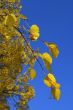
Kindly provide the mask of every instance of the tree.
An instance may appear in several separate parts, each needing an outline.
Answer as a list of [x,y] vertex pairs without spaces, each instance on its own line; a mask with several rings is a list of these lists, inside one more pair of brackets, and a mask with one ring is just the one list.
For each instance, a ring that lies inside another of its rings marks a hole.
[[[45,72],[38,58],[41,58],[44,63],[45,66],[48,71],[48,73],[46,77],[44,79],[44,84],[49,87],[51,88],[51,93],[54,99],[59,100],[60,98],[60,84],[58,84],[52,72],[51,68],[52,60],[52,56],[55,58],[57,58],[59,53],[59,50],[56,44],[51,42],[46,42],[41,39],[40,38],[40,30],[38,26],[34,24],[35,25],[29,26],[27,29],[25,26],[21,26],[20,24],[20,20],[24,19],[24,22],[27,21],[27,17],[19,13],[22,7],[20,4],[20,0],[0,0],[0,110],[6,110],[10,109],[8,105],[7,104],[6,99],[7,97],[11,97],[14,94],[18,96],[19,97],[19,101],[17,103],[18,106],[17,109],[20,110],[28,109],[28,101],[34,97],[35,95],[35,93],[33,87],[28,85],[28,80],[33,80],[36,76],[36,72],[34,66],[35,62],[39,63],[39,64],[41,67],[43,72]],[[48,52],[42,53],[37,49],[35,50],[33,50],[31,46],[31,42],[33,42],[37,40],[37,39],[45,45],[49,49],[50,53],[50,55]],[[28,66],[26,71],[24,72],[26,73],[21,74],[22,66],[23,63],[25,68],[27,66]],[[26,35],[27,33],[27,37]]]

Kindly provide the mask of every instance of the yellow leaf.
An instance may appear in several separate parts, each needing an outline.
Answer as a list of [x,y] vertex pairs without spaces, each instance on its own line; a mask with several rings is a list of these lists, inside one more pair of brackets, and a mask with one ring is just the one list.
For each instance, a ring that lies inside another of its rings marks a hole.
[[11,38],[11,37],[6,35],[6,37],[5,35],[6,40],[10,40]]
[[39,57],[41,57],[45,65],[46,69],[50,72],[52,72],[51,68],[52,60],[51,56],[47,53],[43,53],[45,54],[39,54]]
[[54,84],[52,85],[57,89],[61,88],[60,87],[60,83],[59,85],[57,82]]
[[44,84],[49,87],[52,87],[52,83],[55,83],[56,81],[55,76],[54,78],[53,74],[49,73],[45,78],[44,80]]
[[46,69],[50,72],[52,72],[50,64],[48,62],[44,62]]
[[47,76],[49,80],[53,81],[51,82],[56,82],[56,80],[53,74],[49,73]]
[[59,50],[56,44],[55,43],[51,43],[45,42],[45,44],[48,48],[49,47],[51,53],[53,57],[57,58],[59,53]]
[[39,33],[35,32],[31,34],[30,33],[30,38],[32,41],[37,40],[40,35]]
[[36,25],[32,25],[30,28],[29,33],[30,35],[30,39],[33,40],[37,40],[40,35],[39,32],[39,27]]
[[47,53],[42,54],[42,58],[45,63],[52,64],[52,59],[50,55],[46,52]]
[[8,2],[12,2],[15,3],[17,1],[15,0],[8,0]]
[[31,26],[29,31],[31,32],[29,33],[34,33],[35,32],[39,33],[39,27],[38,26],[34,24],[34,25]]
[[6,16],[4,23],[5,25],[10,26],[16,25],[17,21],[17,19],[15,15],[14,14],[10,14]]
[[51,89],[51,93],[54,99],[58,101],[60,98],[61,94],[60,89],[52,88]]
[[51,84],[48,80],[44,79],[44,84],[49,87],[51,87]]
[[30,70],[29,74],[31,79],[33,80],[36,76],[36,71],[34,69],[30,69]]
[[20,18],[24,20],[27,20],[27,17],[21,14],[20,13]]
[[60,84],[57,83],[55,78],[53,74],[49,73],[45,78],[44,80],[44,84],[49,87],[52,87],[58,89],[60,88]]

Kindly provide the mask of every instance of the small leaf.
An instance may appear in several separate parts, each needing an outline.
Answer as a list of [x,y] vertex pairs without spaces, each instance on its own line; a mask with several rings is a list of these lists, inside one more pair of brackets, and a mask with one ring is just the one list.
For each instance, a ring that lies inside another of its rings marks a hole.
[[17,24],[17,19],[15,15],[14,14],[11,14],[7,15],[5,19],[4,24],[8,26],[12,26]]
[[47,76],[49,80],[53,81],[51,82],[56,82],[56,80],[53,74],[49,73]]
[[55,83],[56,81],[56,80],[53,74],[49,73],[45,78],[44,80],[44,84],[49,87],[52,87],[52,83]]
[[46,51],[46,53],[42,54],[42,58],[45,63],[52,64],[52,59],[50,55],[50,53],[49,55]]
[[57,58],[59,53],[59,50],[56,44],[55,43],[51,43],[45,42],[45,44],[48,48],[49,46],[50,52],[54,58]]
[[51,83],[47,80],[45,79],[43,80],[45,85],[49,87],[51,87]]
[[51,89],[51,93],[54,99],[58,101],[60,98],[61,94],[60,89],[52,88]]
[[42,59],[45,65],[46,69],[50,72],[52,72],[50,64],[51,65],[52,64],[52,60],[51,56],[47,53],[43,53],[45,54],[39,54],[39,55]]
[[33,69],[31,69],[29,73],[31,79],[33,80],[36,76],[36,71]]
[[8,2],[16,3],[15,2],[17,1],[15,0],[8,0]]
[[40,31],[38,26],[36,25],[32,25],[29,30],[30,38],[33,42],[34,41],[38,39],[40,35],[39,31]]
[[24,20],[27,20],[27,17],[21,14],[20,13],[20,18]]
[[49,63],[48,62],[44,62],[44,64],[47,70],[51,73],[52,73],[51,67]]

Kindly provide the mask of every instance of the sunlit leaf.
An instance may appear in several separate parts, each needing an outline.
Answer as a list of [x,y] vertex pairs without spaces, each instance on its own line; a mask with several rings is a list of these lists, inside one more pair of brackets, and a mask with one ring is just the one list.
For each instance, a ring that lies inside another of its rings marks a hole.
[[8,0],[8,2],[12,2],[15,3],[17,1],[15,0]]
[[55,43],[51,43],[45,42],[45,44],[48,48],[49,46],[49,49],[53,57],[57,58],[59,53],[59,50],[56,44]]
[[17,24],[17,19],[15,15],[14,14],[11,14],[7,15],[5,19],[4,24],[8,26],[13,26]]
[[49,87],[51,87],[51,83],[45,78],[44,80],[44,84]]
[[44,84],[49,87],[52,87],[52,84],[57,82],[56,81],[56,80],[53,74],[49,73],[45,78],[44,80]]
[[19,15],[21,19],[26,20],[27,20],[27,17],[21,14]]
[[51,54],[49,54],[46,52],[47,53],[43,53],[41,57],[44,62],[50,64],[52,64],[52,57],[49,55]]
[[47,76],[50,81],[56,82],[56,80],[53,74],[49,73]]
[[60,89],[52,88],[51,89],[51,93],[54,99],[58,101],[60,99],[61,93]]
[[52,60],[51,56],[50,56],[47,52],[43,54],[39,54],[39,55],[43,61],[47,70],[50,72],[52,72],[51,68]]
[[30,70],[29,74],[31,79],[33,80],[36,76],[36,71],[34,69],[30,69]]
[[40,35],[39,31],[39,27],[36,25],[32,25],[30,28],[29,32],[30,36],[30,39],[33,40],[33,41],[38,39]]
[[44,64],[46,68],[49,72],[52,72],[51,66],[48,62],[44,61]]
[[34,25],[31,26],[29,31],[31,32],[29,33],[34,33],[35,32],[39,33],[39,27],[38,26],[34,24]]
[[[33,80],[36,76],[36,72],[34,69],[34,64],[36,60],[38,64],[39,62],[39,65],[44,73],[46,73],[41,63],[38,58],[39,56],[42,60],[46,68],[50,73],[44,78],[44,84],[52,89],[52,94],[54,98],[54,99],[59,100],[60,96],[60,84],[57,83],[55,77],[52,73],[51,67],[52,61],[52,57],[47,52],[42,54],[39,54],[39,50],[37,50],[31,47],[30,42],[31,41],[35,41],[39,38],[40,34],[40,30],[38,26],[34,24],[35,25],[29,26],[29,24],[25,21],[27,20],[26,16],[25,16],[20,13],[20,9],[23,7],[20,4],[20,0],[0,0],[0,110],[7,110],[8,106],[6,103],[6,97],[13,97],[15,102],[16,100],[13,95],[18,96],[19,98],[19,99],[16,106],[18,110],[26,109],[28,101],[34,97],[36,95],[32,86],[30,86],[28,81],[31,79]],[[51,53],[56,59],[57,55],[58,57],[59,51],[56,44],[54,43],[49,43],[45,42],[45,45],[49,48]],[[19,25],[21,19],[22,20],[25,22],[21,25]],[[23,73],[22,69],[24,65],[24,70],[25,72]],[[25,23],[27,24],[25,26]],[[24,24],[24,26],[22,25]],[[7,105],[7,109],[6,107]],[[44,41],[43,42],[44,44]],[[35,47],[36,49],[36,46]]]

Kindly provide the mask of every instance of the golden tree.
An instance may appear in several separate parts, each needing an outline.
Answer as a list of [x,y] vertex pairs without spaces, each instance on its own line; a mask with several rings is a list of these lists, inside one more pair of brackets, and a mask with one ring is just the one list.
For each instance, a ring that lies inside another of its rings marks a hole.
[[[21,21],[23,18],[24,22],[28,19],[23,15],[19,13],[22,7],[20,4],[20,0],[0,0],[0,110],[8,110],[9,108],[6,101],[6,97],[9,97],[13,95],[14,94],[19,96],[20,98],[20,100],[18,102],[18,110],[28,110],[25,107],[30,99],[31,99],[36,95],[32,86],[28,85],[28,80],[34,79],[36,76],[36,72],[34,68],[34,63],[37,61],[40,65],[42,69],[43,72],[45,72],[38,58],[39,57],[41,58],[44,63],[45,66],[49,73],[47,75],[44,79],[44,84],[49,87],[51,88],[51,93],[54,99],[59,100],[60,96],[60,84],[58,84],[53,74],[51,69],[52,59],[51,55],[55,58],[57,58],[59,51],[57,46],[55,43],[47,42],[44,41],[40,39],[40,31],[38,26],[36,25],[35,24],[27,28],[24,26],[23,25],[21,29],[20,23],[20,19]],[[50,52],[50,55],[48,52],[42,53],[41,54],[39,50],[33,50],[30,44],[32,42],[37,40],[38,39],[46,46],[47,46]],[[26,69],[25,73],[21,74],[22,66],[23,63],[25,65],[23,66],[28,66],[27,71]]]

